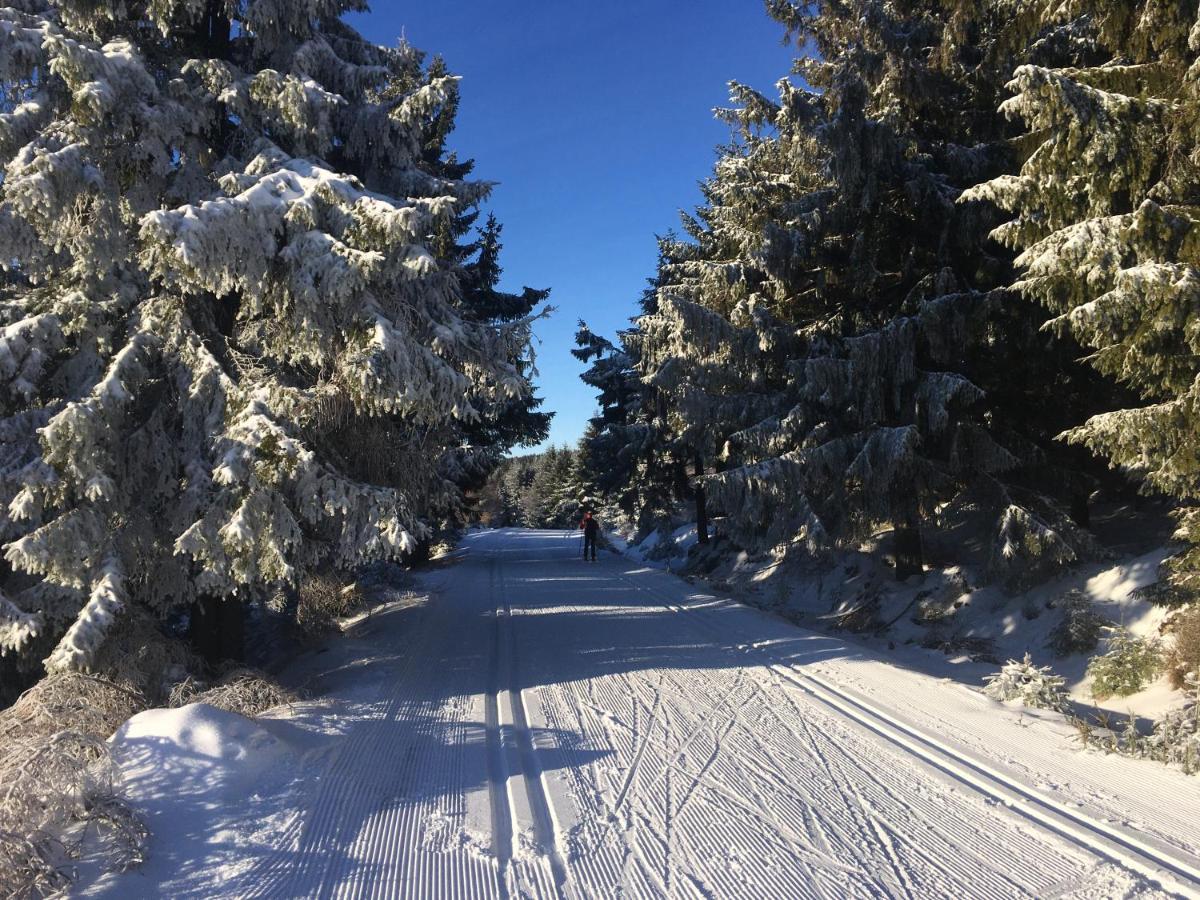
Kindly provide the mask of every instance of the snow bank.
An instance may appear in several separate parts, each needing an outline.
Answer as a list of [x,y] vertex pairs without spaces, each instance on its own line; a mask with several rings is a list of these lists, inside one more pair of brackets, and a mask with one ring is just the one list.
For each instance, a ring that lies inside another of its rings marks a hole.
[[654,568],[675,569],[686,558],[690,549],[698,543],[698,533],[695,524],[685,524],[668,533],[664,530],[656,530],[647,535],[639,543],[633,543],[618,535],[608,534],[610,544],[619,552],[631,559]]
[[258,768],[265,768],[275,763],[280,755],[289,755],[289,744],[269,730],[272,723],[267,720],[260,722],[200,702],[175,709],[151,709],[133,716],[117,731],[112,740],[114,754],[125,761],[130,757],[168,757],[174,765],[181,758],[191,759],[198,765],[223,767],[232,772],[244,771],[242,763]]
[[[287,720],[253,719],[198,702],[178,709],[152,709],[136,715],[121,727],[111,740],[113,755],[128,782],[130,800],[148,816],[155,842],[173,844],[181,833],[204,831],[204,824],[179,815],[180,809],[190,809],[206,820],[212,808],[237,811],[278,795],[291,779],[290,773],[313,739]],[[162,818],[168,809],[173,813],[168,820]]]
[[[1093,652],[1057,657],[1049,645],[1051,632],[1062,619],[1061,599],[1074,590],[1087,596],[1097,613],[1141,638],[1156,636],[1169,610],[1149,603],[1136,592],[1157,580],[1159,566],[1170,550],[1160,547],[1138,555],[1071,567],[1059,576],[1020,594],[1010,595],[997,585],[982,584],[976,572],[964,567],[928,570],[922,577],[896,583],[891,565],[876,552],[859,551],[832,552],[819,560],[732,553],[704,576],[713,588],[809,628],[831,631],[844,626],[858,633],[855,639],[890,656],[898,663],[977,688],[1007,660],[1020,660],[1028,653],[1036,665],[1049,666],[1064,679],[1069,699],[1079,706],[1155,719],[1184,702],[1181,693],[1173,689],[1164,675],[1134,695],[1095,700],[1086,668],[1093,655],[1105,651],[1105,639]],[[644,565],[664,568],[663,561],[685,558],[696,537],[695,527],[684,526],[669,536],[657,533],[623,550],[625,557]]]
[[174,889],[203,880],[187,868],[205,860],[205,867],[219,867],[224,878],[236,875],[267,849],[294,813],[290,799],[297,779],[304,768],[302,760],[319,738],[285,719],[252,719],[199,703],[175,709],[151,709],[129,719],[111,739],[112,753],[126,780],[126,796],[148,825],[151,833],[146,862],[123,880],[117,875],[81,872],[79,896],[129,897],[132,883],[142,882],[152,896],[161,885],[172,885]]

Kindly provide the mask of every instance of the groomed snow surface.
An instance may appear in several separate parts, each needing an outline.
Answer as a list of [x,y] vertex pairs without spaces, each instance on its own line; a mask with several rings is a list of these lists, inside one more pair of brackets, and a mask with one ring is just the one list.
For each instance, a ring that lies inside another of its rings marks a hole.
[[78,894],[117,897],[578,897],[951,898],[1200,896],[1200,781],[1155,764],[1083,751],[1062,719],[996,704],[972,688],[886,663],[855,643],[809,632],[765,613],[702,593],[674,577],[605,553],[596,564],[580,561],[578,535],[513,530],[472,533],[456,556],[426,577],[429,598],[392,603],[354,625],[348,636],[297,662],[288,676],[316,699],[257,722],[202,706],[143,712],[113,738],[132,796],[153,831],[148,861],[140,870],[81,883]]

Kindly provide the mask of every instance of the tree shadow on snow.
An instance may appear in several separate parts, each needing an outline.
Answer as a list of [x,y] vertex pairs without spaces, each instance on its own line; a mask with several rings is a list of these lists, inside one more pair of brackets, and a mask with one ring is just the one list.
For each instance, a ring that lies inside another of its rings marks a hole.
[[[357,883],[366,893],[392,893],[418,865],[424,871],[473,869],[490,878],[495,862],[488,832],[488,791],[495,769],[486,726],[477,720],[413,711],[411,703],[383,697],[373,709],[357,710],[364,718],[339,733],[326,733],[309,718],[301,724],[285,719],[255,721],[254,753],[235,751],[224,757],[182,748],[176,740],[154,737],[128,739],[121,745],[121,762],[135,805],[145,813],[152,835],[148,865],[87,893],[92,896],[203,898],[310,896],[339,884]],[[531,729],[535,746],[557,748],[538,757],[542,767],[588,765],[608,752],[584,747],[575,734],[553,729]]]

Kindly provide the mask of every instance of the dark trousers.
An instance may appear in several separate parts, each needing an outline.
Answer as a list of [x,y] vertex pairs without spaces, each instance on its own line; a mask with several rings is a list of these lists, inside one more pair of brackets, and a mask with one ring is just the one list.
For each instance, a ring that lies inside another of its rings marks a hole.
[[589,547],[590,549],[590,560],[596,560],[596,547],[597,537],[595,533],[589,534],[585,532],[583,548],[583,559],[589,559]]

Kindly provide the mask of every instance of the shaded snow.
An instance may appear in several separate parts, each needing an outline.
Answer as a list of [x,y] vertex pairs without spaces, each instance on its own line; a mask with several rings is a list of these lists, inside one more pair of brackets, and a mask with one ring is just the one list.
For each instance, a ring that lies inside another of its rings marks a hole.
[[695,524],[683,524],[668,532],[664,530],[653,530],[636,543],[632,541],[632,535],[625,535],[618,532],[613,532],[606,535],[613,548],[632,560],[645,563],[655,568],[676,570],[682,566],[689,552],[698,542],[698,532]]
[[[895,582],[891,567],[878,553],[849,551],[830,554],[817,563],[737,554],[715,569],[709,580],[743,601],[780,614],[797,623],[824,630],[837,628],[841,615],[877,597],[879,621],[888,626],[882,634],[861,634],[855,638],[906,665],[974,686],[982,686],[984,676],[995,673],[1004,661],[1030,655],[1038,666],[1048,666],[1065,679],[1069,697],[1079,706],[1141,717],[1143,726],[1184,701],[1163,675],[1143,691],[1126,697],[1093,698],[1086,668],[1092,654],[1077,653],[1061,659],[1048,646],[1049,635],[1063,613],[1052,605],[1074,589],[1087,594],[1099,614],[1142,638],[1154,638],[1169,611],[1135,595],[1135,590],[1155,582],[1159,565],[1170,551],[1162,547],[1117,561],[1099,562],[1071,567],[1060,576],[1021,594],[1010,595],[997,585],[979,585],[971,571],[960,568],[934,569],[903,584]],[[926,597],[943,603],[948,615],[938,624],[916,621],[919,602]],[[942,648],[920,646],[935,635],[946,642]],[[1104,638],[1094,653],[1104,652]]]

